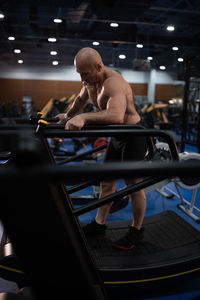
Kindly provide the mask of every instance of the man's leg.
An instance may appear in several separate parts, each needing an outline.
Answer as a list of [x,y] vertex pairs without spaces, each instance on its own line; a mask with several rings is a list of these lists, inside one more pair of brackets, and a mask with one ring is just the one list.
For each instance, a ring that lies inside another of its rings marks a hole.
[[[140,230],[142,227],[143,222],[146,208],[146,196],[144,190],[141,190],[132,194],[131,195],[132,205],[132,209],[133,219],[132,226]],[[128,186],[138,183],[142,180],[139,179],[135,180],[126,180],[127,187]]]
[[[105,237],[106,225],[105,226],[106,218],[112,205],[112,203],[109,203],[98,208],[96,218],[90,223],[83,227],[83,230],[86,236],[96,237],[101,239]],[[116,182],[117,181],[113,181],[109,180],[111,181],[105,181],[101,182],[100,187],[100,198],[102,198],[110,194],[115,192]]]
[[[144,229],[142,226],[143,223],[146,206],[146,199],[145,194],[143,190],[139,190],[141,191],[136,192],[131,195],[132,203],[132,210],[133,218],[132,225],[129,229],[127,233],[121,238],[113,243],[113,247],[114,246],[122,250],[130,250],[134,248],[143,238],[144,233]],[[141,180],[126,180],[127,187],[128,186],[135,184]]]
[[144,220],[144,216],[146,208],[146,198],[145,194],[143,190],[141,190],[131,195],[132,202],[132,206],[133,220],[132,226],[138,229],[139,231],[142,227],[143,221]]
[[[109,181],[104,181],[100,183],[100,195],[99,197],[100,199],[104,197],[113,193],[115,193],[116,189],[116,180],[111,180]],[[113,203],[114,202],[111,202],[98,208],[96,217],[95,219],[97,223],[102,225],[105,224],[107,216]]]

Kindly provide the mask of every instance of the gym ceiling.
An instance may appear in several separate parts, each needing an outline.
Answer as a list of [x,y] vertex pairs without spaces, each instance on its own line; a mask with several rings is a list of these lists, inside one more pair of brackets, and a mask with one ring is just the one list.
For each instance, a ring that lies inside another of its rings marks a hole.
[[[176,73],[179,78],[183,77],[184,67],[188,59],[195,58],[199,61],[200,47],[200,0],[89,0],[85,1],[75,0],[40,0],[36,1],[18,0],[0,0],[0,65],[18,65],[20,60],[23,65],[32,66],[50,66],[55,67],[72,65],[75,53],[82,47],[93,47],[99,51],[106,65],[115,68],[125,68],[139,70],[147,70],[151,67],[157,69],[164,65],[167,71]],[[199,64],[194,62],[195,76],[199,76]],[[59,65],[52,65],[52,61],[57,61]],[[18,49],[21,53],[14,53]],[[53,38],[52,42],[47,40]],[[50,54],[52,50],[55,55]]]

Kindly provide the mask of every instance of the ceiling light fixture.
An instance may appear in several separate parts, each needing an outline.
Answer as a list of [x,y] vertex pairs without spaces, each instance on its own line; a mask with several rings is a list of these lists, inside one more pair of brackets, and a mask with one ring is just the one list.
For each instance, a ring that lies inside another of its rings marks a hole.
[[18,60],[18,63],[21,64],[23,63],[23,60]]
[[167,30],[171,32],[175,30],[175,27],[172,25],[168,25],[166,28]]
[[110,23],[110,26],[113,27],[118,27],[120,25],[118,24],[119,23],[114,22]]
[[153,60],[153,57],[149,56],[146,58],[149,60]]
[[53,22],[54,20],[54,23],[62,23],[62,19],[58,18],[54,18]]
[[100,43],[96,41],[95,41],[91,43],[95,46],[98,46]]
[[160,68],[160,70],[165,70],[166,68],[166,67],[162,65],[158,68]]
[[15,49],[14,52],[15,53],[19,54],[20,52],[21,54],[21,50],[19,49]]
[[59,64],[58,61],[54,61],[53,60],[52,65],[58,65]]
[[143,44],[137,44],[136,47],[139,48],[143,48]]
[[3,13],[0,13],[0,19],[4,19],[4,17],[5,17]]
[[177,62],[183,62],[184,60],[184,59],[180,57],[181,58],[176,59],[179,61]]
[[126,55],[122,54],[120,54],[119,57],[121,59],[126,59]]
[[10,36],[9,35],[8,40],[12,41],[16,39],[14,38],[16,37]]
[[56,39],[57,38],[52,37],[48,38],[48,41],[51,42],[56,42],[58,40]]
[[172,48],[173,51],[178,51],[180,49],[176,46],[175,46],[173,47]]
[[57,55],[57,51],[51,51],[50,54],[53,55]]

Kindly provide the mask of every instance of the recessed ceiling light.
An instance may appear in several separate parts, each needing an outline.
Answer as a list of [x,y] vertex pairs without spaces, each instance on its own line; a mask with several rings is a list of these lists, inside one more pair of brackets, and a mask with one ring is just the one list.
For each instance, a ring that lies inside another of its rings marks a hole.
[[113,22],[109,24],[111,25],[109,26],[114,27],[118,27],[119,26],[118,23]]
[[58,61],[54,61],[53,60],[52,65],[58,65],[59,64]]
[[162,65],[159,67],[161,70],[165,70],[166,68],[166,67]]
[[139,48],[143,48],[143,44],[137,44],[136,47]]
[[23,60],[20,59],[19,61],[18,59],[18,63],[21,64],[23,63]]
[[149,56],[146,58],[149,60],[153,60],[153,57]]
[[173,47],[172,48],[173,51],[178,51],[180,49],[176,46],[175,46]]
[[54,20],[54,23],[62,23],[62,19],[58,18],[54,18],[53,22]]
[[51,42],[56,42],[58,40],[56,39],[57,38],[52,37],[48,38],[48,41]]
[[95,40],[92,44],[95,46],[98,46],[100,43],[96,41]]
[[51,51],[50,54],[53,55],[57,55],[57,51]]
[[176,28],[172,25],[168,25],[166,29],[169,31],[174,31],[175,29]]
[[184,59],[180,57],[181,58],[176,59],[180,62],[183,62],[184,60]]
[[11,36],[10,36],[9,35],[8,40],[12,40],[10,41],[15,40],[15,37]]
[[121,59],[125,59],[126,57],[126,55],[122,54],[120,54],[119,57]]
[[20,52],[21,54],[21,50],[19,49],[15,49],[14,52],[15,53],[19,54]]
[[3,13],[0,13],[0,19],[4,19],[4,17],[5,17]]

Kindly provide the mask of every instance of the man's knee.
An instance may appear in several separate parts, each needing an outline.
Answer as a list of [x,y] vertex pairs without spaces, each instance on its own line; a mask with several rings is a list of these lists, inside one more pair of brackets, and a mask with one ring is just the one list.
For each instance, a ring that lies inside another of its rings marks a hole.
[[116,187],[115,181],[103,181],[100,183],[101,191],[102,191],[107,194],[110,194],[115,192],[115,185]]
[[146,200],[146,196],[144,190],[139,190],[139,191],[132,193],[131,196],[132,201],[136,200],[145,201]]
[[131,186],[136,184],[142,181],[140,180],[142,179],[134,178],[135,179],[130,178],[130,180],[128,177],[126,180],[125,178],[125,182],[127,186]]

